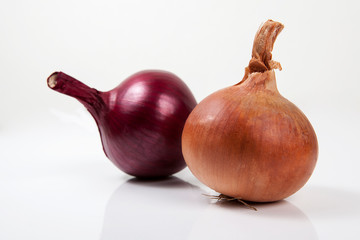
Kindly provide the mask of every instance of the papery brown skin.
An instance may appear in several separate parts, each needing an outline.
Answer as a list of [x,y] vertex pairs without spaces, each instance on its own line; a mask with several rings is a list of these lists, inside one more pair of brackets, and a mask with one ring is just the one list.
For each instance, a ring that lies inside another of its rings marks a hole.
[[190,170],[201,182],[220,193],[240,199],[255,202],[270,202],[284,199],[299,190],[307,181],[310,177],[316,164],[318,153],[318,145],[315,131],[306,117],[295,105],[280,95],[277,89],[274,70],[269,70],[258,72],[247,69],[244,79],[238,84],[218,91],[207,97],[196,106],[186,121],[182,137],[182,149],[185,160]]

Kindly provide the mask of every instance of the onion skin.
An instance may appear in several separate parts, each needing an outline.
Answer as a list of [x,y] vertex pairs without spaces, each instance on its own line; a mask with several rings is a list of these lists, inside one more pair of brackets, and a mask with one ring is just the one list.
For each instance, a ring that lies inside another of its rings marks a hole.
[[[280,95],[277,89],[275,75],[272,67],[259,71],[258,63],[255,72],[251,65],[252,59],[246,71],[244,79],[240,83],[213,93],[198,104],[189,116],[185,124],[182,137],[182,149],[185,160],[192,173],[204,184],[218,192],[239,199],[256,202],[270,202],[283,199],[293,194],[301,188],[310,177],[315,167],[318,155],[318,145],[315,131],[306,117],[295,105]],[[281,64],[270,64],[279,68]],[[274,37],[271,44],[276,41]],[[271,57],[267,60],[273,62]]]
[[109,159],[121,170],[136,177],[146,178],[163,177],[171,175],[186,167],[181,150],[181,135],[184,124],[190,112],[196,105],[196,101],[190,90],[180,78],[170,72],[155,70],[148,70],[136,73],[128,78],[115,88],[107,92],[101,92],[87,86],[74,78],[61,72],[55,72],[47,80],[48,86],[54,90],[73,97],[80,101],[87,109],[95,119],[100,133],[104,152]]

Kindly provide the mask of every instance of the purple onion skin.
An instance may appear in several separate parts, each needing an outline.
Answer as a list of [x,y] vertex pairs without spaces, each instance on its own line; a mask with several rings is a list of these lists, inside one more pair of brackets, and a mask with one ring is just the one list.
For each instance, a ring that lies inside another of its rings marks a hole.
[[181,147],[181,138],[183,127],[188,116],[197,103],[192,93],[183,81],[175,75],[169,72],[157,70],[145,70],[132,75],[115,88],[107,92],[101,92],[89,87],[72,77],[61,72],[54,72],[47,80],[48,86],[54,90],[73,97],[80,101],[87,109],[95,119],[99,130],[105,154],[118,168],[130,175],[143,178],[152,178],[169,176],[185,168],[186,164],[183,158]]

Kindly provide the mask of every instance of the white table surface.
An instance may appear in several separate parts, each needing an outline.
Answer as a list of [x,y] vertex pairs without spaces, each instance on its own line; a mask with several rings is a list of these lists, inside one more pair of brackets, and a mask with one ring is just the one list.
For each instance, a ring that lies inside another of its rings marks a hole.
[[219,203],[202,194],[217,194],[197,180],[187,168],[170,178],[156,181],[141,181],[123,173],[113,166],[103,153],[95,124],[87,113],[83,112],[73,118],[49,114],[47,120],[32,119],[31,127],[21,126],[10,129],[2,129],[0,136],[0,239],[53,239],[84,239],[88,240],[97,239],[249,239],[360,239],[360,219],[359,162],[356,135],[359,131],[357,124],[359,116],[348,116],[347,124],[330,131],[332,124],[340,121],[340,117],[325,121],[330,116],[324,116],[315,119],[314,125],[319,138],[320,152],[318,163],[314,174],[304,188],[289,198],[275,203],[255,205],[258,211],[254,211],[235,203]]

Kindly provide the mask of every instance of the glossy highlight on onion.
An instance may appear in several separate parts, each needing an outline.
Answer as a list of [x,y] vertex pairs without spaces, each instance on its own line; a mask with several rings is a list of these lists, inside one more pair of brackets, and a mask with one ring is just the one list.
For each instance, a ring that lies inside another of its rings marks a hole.
[[75,98],[83,104],[96,121],[100,134],[104,151],[106,155],[119,169],[133,176],[145,178],[163,177],[171,175],[183,169],[186,165],[181,152],[181,136],[184,124],[189,114],[196,105],[196,101],[190,90],[182,80],[172,73],[158,70],[145,70],[132,75],[115,88],[106,92],[99,91],[84,84],[72,77],[62,72],[56,72],[49,76],[47,83],[51,89]]
[[274,69],[281,69],[281,65],[277,62],[273,61],[271,52],[276,38],[283,28],[281,23],[269,20],[260,27],[255,37],[252,55],[249,65],[245,70],[245,75],[242,81],[237,84],[218,91],[208,96],[198,104],[189,116],[185,124],[182,137],[182,149],[185,160],[192,173],[207,186],[224,195],[248,201],[259,202],[270,202],[283,199],[295,193],[308,181],[315,167],[318,155],[318,146],[316,134],[308,119],[301,110],[279,93],[277,88]]

